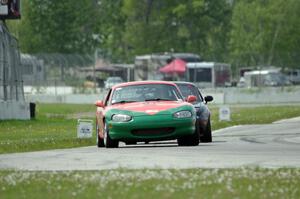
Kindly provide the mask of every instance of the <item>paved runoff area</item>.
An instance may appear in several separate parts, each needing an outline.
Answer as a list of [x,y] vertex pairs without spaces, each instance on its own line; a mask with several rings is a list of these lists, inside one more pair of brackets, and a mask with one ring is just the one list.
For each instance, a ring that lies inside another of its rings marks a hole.
[[279,121],[272,124],[262,125],[250,125],[236,126],[219,130],[213,132],[213,143],[200,143],[199,146],[191,147],[178,147],[176,141],[151,143],[149,144],[127,145],[121,144],[119,148],[114,149],[98,148],[96,146],[68,149],[33,152],[9,154],[0,155],[0,169],[39,170],[100,170],[118,168],[140,169],[145,168],[233,168],[242,167],[263,167],[268,168],[291,167],[300,167],[300,118],[294,118],[292,119]]

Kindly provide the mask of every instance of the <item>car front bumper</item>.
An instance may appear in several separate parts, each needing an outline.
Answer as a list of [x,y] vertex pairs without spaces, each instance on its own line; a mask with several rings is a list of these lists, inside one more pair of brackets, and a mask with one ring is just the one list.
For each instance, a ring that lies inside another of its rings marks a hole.
[[141,141],[168,140],[171,139],[175,139],[187,135],[192,135],[195,131],[195,123],[196,121],[194,117],[190,118],[175,118],[171,115],[149,115],[145,116],[134,117],[132,121],[126,122],[118,122],[108,121],[109,134],[112,140],[113,139],[124,141],[130,140]]

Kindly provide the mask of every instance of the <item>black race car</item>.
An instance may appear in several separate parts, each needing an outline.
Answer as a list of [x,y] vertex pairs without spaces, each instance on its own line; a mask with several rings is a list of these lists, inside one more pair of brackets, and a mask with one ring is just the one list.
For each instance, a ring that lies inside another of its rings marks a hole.
[[211,114],[209,109],[207,106],[207,102],[209,102],[213,100],[213,96],[207,96],[203,98],[200,91],[193,83],[187,82],[174,82],[179,88],[183,96],[183,97],[187,98],[190,95],[195,95],[197,99],[193,104],[196,109],[197,119],[196,126],[196,130],[198,131],[201,143],[202,142],[212,142],[211,126],[210,117]]

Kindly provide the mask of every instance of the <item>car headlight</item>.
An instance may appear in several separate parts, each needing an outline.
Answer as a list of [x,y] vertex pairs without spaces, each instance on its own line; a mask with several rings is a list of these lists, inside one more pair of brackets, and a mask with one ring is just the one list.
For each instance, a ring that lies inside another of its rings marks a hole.
[[131,116],[123,114],[116,114],[112,116],[112,121],[117,122],[127,122],[131,120],[133,118]]
[[189,111],[181,111],[174,113],[173,117],[174,116],[176,118],[188,118],[192,117],[192,113]]

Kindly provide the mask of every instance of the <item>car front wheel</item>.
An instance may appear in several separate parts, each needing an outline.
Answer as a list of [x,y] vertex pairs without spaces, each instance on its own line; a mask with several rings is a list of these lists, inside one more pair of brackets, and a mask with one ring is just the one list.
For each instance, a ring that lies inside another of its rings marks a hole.
[[109,134],[109,130],[107,126],[106,122],[104,122],[104,144],[106,148],[118,148],[119,144],[119,141],[111,139]]

